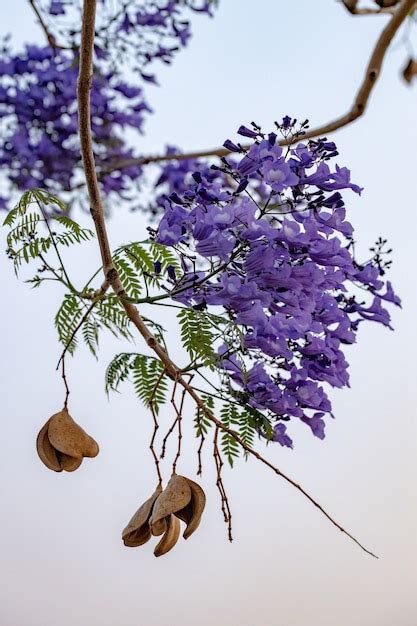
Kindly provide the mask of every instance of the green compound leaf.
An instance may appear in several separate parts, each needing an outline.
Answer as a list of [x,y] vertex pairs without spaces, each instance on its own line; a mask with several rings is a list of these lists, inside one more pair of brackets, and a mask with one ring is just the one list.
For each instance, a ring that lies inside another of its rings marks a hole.
[[82,243],[91,239],[95,237],[94,232],[89,229],[80,228],[78,231],[71,230],[65,231],[62,233],[54,235],[55,244],[67,247],[72,245]]
[[[233,467],[234,461],[239,457],[240,447],[233,435],[227,432],[222,432],[221,439],[221,448],[231,467]],[[222,423],[227,427],[233,430],[237,430],[236,428],[240,423],[240,417],[238,409],[236,405],[231,403],[225,403],[220,410],[220,415]]]
[[157,414],[161,405],[165,403],[166,399],[167,383],[165,377],[161,377],[164,367],[162,363],[156,358],[143,355],[137,355],[133,363],[133,374],[132,378],[136,394],[147,407],[151,406]]
[[83,325],[82,330],[82,335],[85,343],[94,357],[98,358],[97,354],[99,345],[99,334],[100,326],[99,322],[95,319],[93,315],[90,315],[86,320]]
[[115,356],[107,368],[105,379],[107,393],[111,390],[118,391],[119,384],[127,380],[131,380],[136,394],[146,407],[152,407],[157,414],[161,406],[166,402],[167,382],[166,377],[161,375],[164,368],[162,363],[156,357],[132,353],[122,353]]
[[131,362],[136,355],[129,353],[120,353],[114,357],[106,369],[105,378],[105,387],[107,394],[110,391],[118,391],[119,384],[128,379],[131,367]]
[[243,416],[247,420],[249,425],[253,428],[255,432],[260,431],[266,439],[267,441],[271,441],[274,436],[274,432],[272,424],[268,417],[259,411],[251,407],[246,405],[244,409]]
[[[194,420],[194,425],[196,433],[196,437],[203,437],[207,434],[209,429],[212,425],[212,423],[205,415],[203,411],[197,408],[196,413]],[[208,409],[210,409],[213,413],[215,406],[213,397],[206,394],[202,393],[201,398]]]
[[[95,234],[89,229],[81,228],[79,224],[65,215],[47,216],[43,209],[45,205],[52,204],[58,207],[62,212],[66,207],[57,197],[42,190],[36,189],[26,191],[22,196],[19,202],[9,213],[4,221],[4,225],[10,228],[7,238],[7,255],[13,261],[16,275],[23,262],[27,263],[35,259],[48,263],[43,256],[53,247],[57,249],[60,246],[68,247],[74,244],[81,243],[92,238]],[[62,268],[56,266],[56,258],[51,265],[55,272],[55,280]],[[53,222],[57,223],[58,229],[63,232],[55,232],[51,226]],[[39,276],[37,280],[39,285],[43,279]]]
[[127,339],[132,339],[132,335],[129,329],[130,321],[126,314],[126,313],[117,296],[111,295],[97,303],[96,313],[102,325],[112,332],[113,335],[117,337],[121,336]]
[[[129,296],[136,299],[142,291],[142,287],[155,286],[160,285],[164,278],[168,266],[172,266],[178,278],[182,273],[181,267],[175,254],[166,247],[160,244],[152,242],[134,242],[127,245],[119,247],[115,252],[113,257],[115,264],[121,275],[122,282]],[[161,264],[161,269],[160,274],[156,274],[154,265],[157,261]]]
[[159,261],[161,264],[161,273],[164,274],[168,266],[172,266],[175,270],[177,277],[179,277],[182,273],[182,269],[177,257],[169,248],[161,244],[155,243],[151,243],[150,248],[154,261]]
[[180,325],[180,333],[182,342],[188,353],[192,361],[197,361],[206,366],[212,369],[217,358],[213,346],[215,339],[210,320],[203,312],[185,308],[179,312],[177,317]]
[[77,337],[71,337],[83,314],[83,311],[80,300],[74,295],[70,294],[66,294],[62,303],[55,317],[55,326],[58,332],[59,341],[65,346],[67,346],[68,351],[73,355],[77,341]]
[[117,256],[114,259],[114,263],[125,291],[128,297],[136,299],[139,297],[142,290],[140,275],[135,267],[131,262],[130,259],[124,258]]

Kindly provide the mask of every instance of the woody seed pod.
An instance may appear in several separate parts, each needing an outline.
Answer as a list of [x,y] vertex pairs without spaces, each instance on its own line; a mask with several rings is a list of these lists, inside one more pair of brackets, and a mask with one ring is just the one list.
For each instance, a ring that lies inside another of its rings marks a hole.
[[183,534],[184,539],[188,539],[191,535],[199,526],[204,508],[205,508],[206,498],[204,491],[200,486],[189,478],[185,478],[191,490],[191,499],[187,506],[175,513],[177,517],[186,523],[186,528]]
[[70,416],[66,407],[63,410],[49,418],[38,434],[36,444],[38,455],[44,464],[50,469],[57,472],[61,472],[63,470],[71,472],[77,469],[81,464],[84,457],[93,457],[97,456],[99,449],[98,445],[93,438],[88,435]]
[[160,531],[163,526],[159,522],[168,516],[186,507],[191,499],[191,489],[186,479],[181,476],[174,474],[168,483],[166,488],[157,499],[154,506],[152,514],[149,521],[153,534],[161,534]]
[[149,518],[152,512],[153,507],[156,500],[162,491],[162,487],[158,485],[155,491],[152,495],[135,513],[122,533],[122,539],[126,547],[137,547],[144,544],[151,538],[151,532],[149,524]]
[[177,542],[179,537],[180,531],[180,523],[178,519],[173,515],[169,515],[166,519],[167,519],[167,527],[165,532],[162,538],[155,548],[154,553],[155,556],[158,557],[165,554],[173,548]]

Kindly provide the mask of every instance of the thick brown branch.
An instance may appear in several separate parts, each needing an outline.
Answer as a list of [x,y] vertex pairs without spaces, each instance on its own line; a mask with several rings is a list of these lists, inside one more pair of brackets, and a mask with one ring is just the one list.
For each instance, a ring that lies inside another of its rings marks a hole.
[[371,15],[390,14],[392,15],[394,11],[394,7],[381,7],[377,9],[367,8],[358,8],[358,0],[342,0],[342,4],[344,5],[348,12],[354,15]]
[[401,25],[408,16],[411,10],[416,3],[416,0],[404,0],[398,6],[394,12],[390,20],[381,33],[374,48],[367,66],[363,79],[350,110],[344,115],[320,127],[317,127],[307,132],[303,137],[303,139],[313,138],[318,136],[322,136],[335,131],[351,123],[363,115],[365,111],[371,93],[380,75],[385,55],[391,42]]
[[96,0],[84,0],[80,64],[78,88],[79,125],[81,150],[87,187],[90,200],[92,214],[100,247],[102,261],[105,278],[119,297],[130,320],[145,340],[148,346],[157,354],[164,366],[166,373],[183,387],[208,419],[216,425],[219,429],[232,435],[245,451],[256,458],[293,486],[321,511],[330,522],[350,538],[366,552],[375,557],[375,555],[363,546],[337,522],[331,517],[319,503],[298,484],[243,441],[238,434],[227,427],[214,416],[197,393],[181,374],[179,369],[153,335],[145,323],[136,307],[124,298],[125,293],[116,269],[113,264],[105,220],[105,216],[99,188],[93,151],[90,116],[90,92],[92,80],[92,58],[93,54]]
[[[375,46],[367,66],[363,79],[353,103],[349,111],[335,120],[309,130],[301,137],[304,140],[326,135],[346,126],[361,117],[365,111],[371,93],[379,77],[386,52],[394,36],[416,3],[416,0],[403,0],[392,13],[392,17],[383,30]],[[110,172],[134,165],[142,165],[173,160],[177,161],[207,157],[224,157],[231,153],[225,148],[221,147],[213,149],[178,154],[141,157],[122,160],[109,165],[102,173]],[[293,141],[289,139],[284,139],[280,141],[280,145],[287,145]]]

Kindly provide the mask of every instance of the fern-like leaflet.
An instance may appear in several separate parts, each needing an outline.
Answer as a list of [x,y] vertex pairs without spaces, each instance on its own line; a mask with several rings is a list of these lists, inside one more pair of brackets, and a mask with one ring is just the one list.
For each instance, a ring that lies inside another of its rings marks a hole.
[[[212,425],[212,422],[205,416],[204,412],[197,408],[196,413],[194,420],[194,425],[196,433],[196,437],[203,437],[207,434],[209,429]],[[201,398],[205,405],[210,411],[214,412],[215,405],[213,397],[204,393],[201,393]]]
[[[53,212],[48,215],[45,209],[51,205],[61,212],[67,209],[65,205],[55,196],[39,189],[33,189],[25,192],[16,206],[9,212],[2,225],[8,226],[10,230],[7,236],[7,254],[14,264],[15,273],[17,274],[23,262],[28,263],[32,260],[41,259],[42,263],[45,263],[44,257],[53,246],[56,252],[59,246],[67,247],[90,240],[94,235],[90,229],[83,228],[68,216]],[[54,232],[50,225],[54,222],[65,229],[61,232]],[[43,278],[38,276],[32,281],[38,285],[42,282]],[[60,267],[55,272],[55,279],[59,278],[59,273],[64,268]]]
[[129,327],[130,321],[120,301],[116,295],[111,295],[97,303],[96,313],[102,325],[112,332],[115,337],[121,336],[127,339],[131,339],[132,337]]
[[66,294],[62,303],[55,317],[55,326],[57,330],[59,340],[67,349],[72,355],[76,346],[77,338],[73,334],[78,323],[82,317],[83,313],[81,302],[78,297],[72,294]]
[[212,331],[212,326],[208,317],[201,311],[184,308],[179,312],[177,317],[180,325],[180,332],[183,345],[186,349],[190,357],[192,362],[200,361],[198,363],[213,369],[217,357],[213,348],[215,337]]
[[82,328],[82,335],[85,343],[89,349],[93,356],[97,358],[97,354],[99,342],[99,336],[100,324],[92,313],[85,321]]
[[[228,461],[230,466],[233,467],[233,463],[239,455],[239,445],[231,433],[223,432],[221,438],[221,445],[222,451]],[[233,430],[240,424],[240,416],[236,405],[231,403],[225,403],[220,410],[220,414],[223,425]]]
[[136,395],[143,403],[147,407],[151,406],[155,413],[159,412],[160,406],[166,402],[167,381],[163,374],[163,366],[160,360],[152,356],[132,353],[123,353],[116,355],[109,365],[106,372],[106,388],[107,392],[111,390],[117,391],[121,382],[130,379],[133,385]]

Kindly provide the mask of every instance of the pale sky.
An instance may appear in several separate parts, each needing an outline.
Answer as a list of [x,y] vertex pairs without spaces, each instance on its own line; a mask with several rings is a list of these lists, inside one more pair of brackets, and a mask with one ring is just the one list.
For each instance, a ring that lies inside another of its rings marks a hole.
[[[1,368],[3,447],[0,464],[2,578],[0,588],[0,626],[199,626],[415,626],[417,621],[416,392],[415,327],[417,86],[408,89],[398,77],[406,55],[400,41],[388,57],[365,118],[334,135],[340,150],[338,162],[351,168],[354,180],[366,188],[361,198],[347,196],[348,214],[363,253],[379,235],[387,236],[394,250],[390,279],[403,300],[403,311],[393,311],[394,333],[376,325],[362,325],[357,345],[347,348],[352,388],[331,393],[336,419],[328,424],[326,441],[314,439],[303,425],[294,426],[296,446],[293,451],[270,445],[267,456],[311,491],[340,522],[382,558],[374,561],[328,523],[300,494],[253,460],[224,473],[233,511],[235,541],[228,545],[209,454],[201,483],[209,499],[200,529],[186,542],[181,540],[167,556],[155,560],[151,543],[135,550],[123,547],[120,532],[141,502],[151,495],[156,483],[148,446],[152,418],[135,398],[128,384],[108,401],[104,393],[103,371],[114,353],[133,348],[106,338],[97,364],[82,348],[69,363],[72,414],[100,443],[101,453],[72,474],[53,474],[40,463],[35,450],[35,436],[47,418],[61,408],[64,393],[54,365],[60,352],[52,322],[63,293],[47,286],[35,291],[16,279],[4,255],[1,262],[2,309]],[[218,146],[241,124],[255,120],[266,129],[286,113],[319,124],[339,115],[349,107],[375,40],[387,17],[353,18],[334,0],[221,0],[215,19],[194,18],[194,38],[171,67],[159,72],[162,88],[147,90],[155,111],[136,150],[158,153],[166,142],[193,149]],[[13,30],[18,40],[43,40],[25,0],[14,0],[2,14],[2,32]],[[114,246],[143,234],[143,217],[115,208],[109,227]],[[97,266],[98,253],[94,243],[71,257],[75,275],[82,277],[86,267]],[[188,438],[179,471],[193,478],[196,466],[195,439],[187,427]]]

